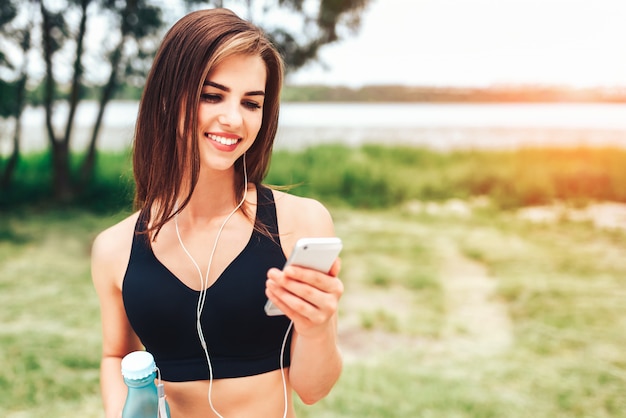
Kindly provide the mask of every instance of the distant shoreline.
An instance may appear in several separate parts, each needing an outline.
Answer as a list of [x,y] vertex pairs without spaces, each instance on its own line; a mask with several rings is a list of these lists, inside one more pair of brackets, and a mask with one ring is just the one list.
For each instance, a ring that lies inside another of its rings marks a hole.
[[[367,85],[360,87],[354,87],[310,84],[311,85],[296,85],[287,83],[283,88],[281,99],[284,102],[302,102],[389,103],[555,103],[626,103],[626,87],[600,87],[576,88],[564,86],[538,85],[507,85],[484,87],[382,85]],[[113,97],[116,101],[138,101],[141,97],[143,86],[122,85]],[[85,87],[85,100],[99,100],[100,87]],[[37,105],[42,87],[40,86],[30,93],[30,105]],[[69,88],[61,86],[59,93],[61,97],[67,97]]]
[[442,87],[391,85],[371,85],[355,88],[340,86],[314,85],[286,85],[283,90],[282,100],[286,102],[394,102],[431,103],[626,103],[626,87],[578,88],[551,86],[506,86],[484,87]]

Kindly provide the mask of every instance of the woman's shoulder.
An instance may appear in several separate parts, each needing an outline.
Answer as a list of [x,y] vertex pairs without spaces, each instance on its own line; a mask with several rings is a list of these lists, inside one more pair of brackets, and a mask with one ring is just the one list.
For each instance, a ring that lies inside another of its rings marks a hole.
[[125,268],[124,262],[128,260],[132,243],[133,233],[140,212],[136,212],[99,233],[94,240],[92,247],[92,264],[103,269],[113,268],[114,269]]
[[330,214],[327,208],[320,202],[314,199],[295,195],[274,189],[273,192],[277,208],[278,209],[289,211],[292,215],[297,216],[308,217],[312,216],[317,217],[330,217]]
[[281,231],[288,231],[303,236],[329,236],[334,234],[332,218],[328,209],[320,202],[314,199],[295,195],[281,191],[273,190],[279,224]]
[[100,232],[95,239],[94,244],[96,243],[107,246],[112,243],[118,242],[129,236],[132,236],[139,214],[139,212],[135,212],[115,224]]

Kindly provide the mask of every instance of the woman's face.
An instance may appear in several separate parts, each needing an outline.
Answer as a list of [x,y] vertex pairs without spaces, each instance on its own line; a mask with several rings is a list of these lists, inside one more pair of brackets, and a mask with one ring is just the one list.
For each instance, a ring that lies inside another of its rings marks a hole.
[[265,64],[260,56],[248,55],[235,55],[226,59],[209,73],[202,89],[198,110],[199,149],[201,165],[201,172],[216,170],[221,171],[230,169],[236,160],[244,154],[252,145],[260,129],[262,122],[265,88],[267,73]]

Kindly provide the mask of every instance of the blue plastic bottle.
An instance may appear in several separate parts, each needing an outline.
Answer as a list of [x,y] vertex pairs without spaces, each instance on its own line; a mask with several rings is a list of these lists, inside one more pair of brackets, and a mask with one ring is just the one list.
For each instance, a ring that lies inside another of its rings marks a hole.
[[[125,382],[128,388],[128,393],[122,413],[122,418],[170,418],[169,406],[165,400],[162,385],[158,389],[155,380],[157,376],[156,367],[153,356],[149,352],[143,351],[135,351],[125,356],[122,361],[122,374]],[[159,401],[161,401],[161,414],[159,414]]]

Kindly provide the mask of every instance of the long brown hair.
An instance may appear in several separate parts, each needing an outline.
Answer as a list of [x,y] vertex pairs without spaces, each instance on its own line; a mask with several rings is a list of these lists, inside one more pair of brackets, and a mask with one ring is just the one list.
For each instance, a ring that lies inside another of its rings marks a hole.
[[[264,61],[267,71],[262,123],[260,130],[253,144],[246,153],[246,166],[249,182],[259,185],[267,174],[278,123],[280,93],[283,81],[284,65],[281,56],[260,28],[240,18],[228,9],[208,9],[190,13],[175,23],[165,36],[157,52],[144,89],[139,108],[133,150],[133,166],[136,185],[135,206],[148,216],[147,221],[154,215],[149,232],[156,236],[163,225],[188,204],[199,177],[200,164],[197,128],[197,109],[203,84],[210,71],[230,56],[241,54],[260,56]],[[235,162],[235,195],[238,202],[243,197],[244,187],[242,157]],[[176,208],[177,199],[186,192],[185,196]]]

